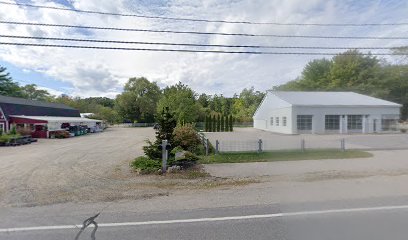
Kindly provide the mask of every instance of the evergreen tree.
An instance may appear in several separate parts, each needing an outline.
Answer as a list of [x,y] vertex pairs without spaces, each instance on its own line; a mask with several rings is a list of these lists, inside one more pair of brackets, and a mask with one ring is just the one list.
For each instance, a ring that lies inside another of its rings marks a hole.
[[233,129],[233,120],[234,120],[232,115],[230,115],[229,122],[229,131],[231,131],[232,133]]
[[208,114],[206,117],[206,130],[207,132],[211,132],[211,118]]
[[225,126],[224,122],[225,124],[224,120],[225,121],[224,115],[222,115],[221,118],[221,132],[224,132],[225,130],[224,126],[225,128]]
[[212,132],[216,132],[217,130],[217,120],[215,119],[215,115],[213,115],[212,126]]
[[21,90],[19,86],[15,81],[14,83],[9,73],[7,71],[6,73],[6,68],[0,66],[0,95],[13,96],[20,97],[21,95]]
[[211,132],[211,116],[207,115],[206,117],[207,121],[207,131],[210,132]]
[[225,126],[224,127],[226,132],[230,131],[229,130],[229,118],[227,114],[225,117]]
[[208,130],[208,116],[206,115],[204,119],[204,131],[207,132]]
[[217,129],[217,132],[220,132],[221,128],[221,122],[220,115],[217,115],[217,127],[216,125]]
[[168,107],[167,107],[162,110],[161,114],[157,116],[157,121],[159,125],[159,129],[156,132],[156,138],[155,142],[151,142],[150,140],[146,140],[148,145],[143,147],[144,152],[146,156],[147,156],[151,159],[160,159],[162,154],[162,151],[158,147],[162,144],[162,140],[168,140],[168,143],[173,146],[173,131],[177,124],[177,122],[173,114],[171,113],[170,112]]

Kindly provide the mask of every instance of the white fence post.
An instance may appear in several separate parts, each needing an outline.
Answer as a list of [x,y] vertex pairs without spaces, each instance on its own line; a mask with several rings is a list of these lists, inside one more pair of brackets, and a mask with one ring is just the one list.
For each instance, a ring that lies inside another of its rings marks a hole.
[[343,137],[341,140],[341,150],[343,151],[347,150],[345,148],[345,140]]

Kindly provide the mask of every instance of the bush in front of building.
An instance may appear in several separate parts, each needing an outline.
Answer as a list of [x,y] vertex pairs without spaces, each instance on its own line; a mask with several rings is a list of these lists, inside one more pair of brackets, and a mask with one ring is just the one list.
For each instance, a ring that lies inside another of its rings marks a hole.
[[170,145],[167,166],[176,166],[181,170],[186,169],[196,164],[199,158],[196,154],[203,154],[204,150],[199,136],[193,124],[176,124],[173,114],[167,108],[162,111],[161,116],[158,116],[158,123],[160,126],[156,132],[156,139],[154,142],[149,140],[147,142],[148,145],[143,147],[145,156],[136,158],[135,160],[131,162],[130,166],[141,174],[147,174],[159,172],[162,162],[162,152],[161,148],[162,140],[167,140]]
[[195,128],[192,124],[186,124],[184,125],[180,125],[175,128],[173,132],[173,142],[174,146],[179,146],[184,150],[192,152],[196,152],[196,151],[201,144],[201,141]]
[[11,134],[2,134],[0,137],[0,143],[4,144],[5,143],[10,143],[11,141],[11,140],[21,137],[21,135],[20,135],[16,133],[17,134],[13,134],[9,133]]
[[161,165],[159,161],[151,159],[145,156],[139,156],[141,157],[137,157],[134,161],[131,162],[131,167],[137,171],[139,171],[140,174],[147,174],[158,173],[161,167]]

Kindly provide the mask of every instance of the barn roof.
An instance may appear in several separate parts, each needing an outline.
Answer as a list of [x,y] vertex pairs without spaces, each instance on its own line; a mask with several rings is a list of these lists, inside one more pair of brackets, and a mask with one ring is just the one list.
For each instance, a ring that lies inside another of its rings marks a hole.
[[0,96],[0,103],[6,103],[13,104],[26,105],[44,107],[55,108],[70,109],[75,110],[75,109],[66,105],[58,103],[53,103],[41,101],[31,100],[22,98],[12,97],[1,95]]
[[385,106],[400,107],[401,105],[396,103],[360,94],[352,92],[311,92],[289,91],[270,91],[269,93],[274,95],[288,103],[295,106]]
[[71,107],[67,106],[63,104],[31,100],[21,98],[11,97],[0,95],[0,107],[4,113],[7,119],[11,115],[39,116],[49,116],[72,117],[80,117],[79,111]]

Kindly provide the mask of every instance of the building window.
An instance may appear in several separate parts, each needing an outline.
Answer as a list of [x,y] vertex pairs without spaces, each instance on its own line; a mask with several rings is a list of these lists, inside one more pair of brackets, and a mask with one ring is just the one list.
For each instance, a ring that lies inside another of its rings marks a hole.
[[328,130],[339,130],[340,128],[340,115],[325,115],[325,129]]
[[362,130],[362,115],[348,115],[347,118],[347,126],[349,130]]
[[381,127],[383,131],[397,131],[398,125],[398,118],[391,115],[392,116],[383,115],[381,121]]
[[276,117],[275,122],[276,122],[276,126],[279,126],[279,117]]
[[271,117],[270,120],[270,125],[273,126],[273,117]]
[[312,130],[312,115],[297,115],[297,129],[300,130]]
[[282,117],[282,125],[285,126],[286,126],[287,122],[287,118],[286,117]]

